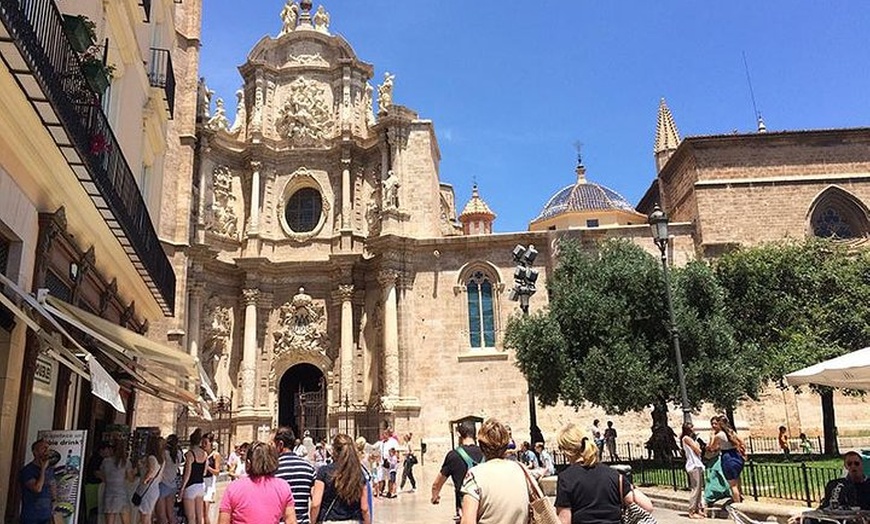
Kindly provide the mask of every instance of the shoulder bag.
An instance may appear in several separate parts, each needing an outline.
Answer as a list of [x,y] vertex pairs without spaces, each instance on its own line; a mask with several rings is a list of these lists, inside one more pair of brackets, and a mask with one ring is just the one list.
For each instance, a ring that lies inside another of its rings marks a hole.
[[635,503],[626,504],[623,491],[623,477],[620,473],[619,478],[619,489],[620,503],[622,507],[622,524],[657,524],[657,521],[653,515]]
[[548,497],[544,496],[535,480],[531,478],[526,468],[518,464],[517,466],[521,468],[525,477],[529,496],[529,524],[561,524],[554,506]]
[[[151,486],[157,478],[162,476],[163,469],[165,466],[165,461],[159,469],[157,473],[145,486],[144,489],[137,489],[134,493],[131,498],[131,503],[135,506],[139,506],[145,493],[147,493]],[[141,482],[139,488],[142,486]]]

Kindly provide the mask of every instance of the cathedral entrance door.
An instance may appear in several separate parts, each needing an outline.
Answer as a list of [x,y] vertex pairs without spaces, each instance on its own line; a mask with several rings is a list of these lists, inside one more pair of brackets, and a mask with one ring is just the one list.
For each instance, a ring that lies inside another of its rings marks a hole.
[[295,365],[286,371],[280,380],[279,399],[279,409],[278,420],[280,425],[291,427],[300,439],[307,429],[315,442],[321,438],[328,438],[327,415],[326,382],[323,372],[317,367],[310,364],[305,363]]

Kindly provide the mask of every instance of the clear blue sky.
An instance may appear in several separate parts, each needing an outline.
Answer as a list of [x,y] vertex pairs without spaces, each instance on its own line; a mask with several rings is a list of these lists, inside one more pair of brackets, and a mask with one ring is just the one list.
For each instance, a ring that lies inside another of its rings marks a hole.
[[[380,82],[386,70],[396,75],[394,99],[434,122],[442,155],[441,180],[454,185],[460,210],[470,196],[472,181],[477,180],[482,195],[498,215],[494,228],[499,232],[524,230],[552,194],[575,179],[575,141],[582,142],[588,179],[615,189],[636,205],[655,175],[652,153],[658,100],[665,97],[682,136],[754,131],[755,122],[742,54],[746,54],[757,104],[770,131],[870,126],[870,3],[859,0],[836,2],[734,0],[727,2],[668,1],[590,1],[570,0],[530,2],[431,0],[327,0],[324,4],[331,16],[331,32],[344,36],[362,60],[375,66],[374,85]],[[237,70],[254,44],[265,34],[277,35],[283,0],[204,0],[201,74],[234,113],[234,93],[242,83]]]

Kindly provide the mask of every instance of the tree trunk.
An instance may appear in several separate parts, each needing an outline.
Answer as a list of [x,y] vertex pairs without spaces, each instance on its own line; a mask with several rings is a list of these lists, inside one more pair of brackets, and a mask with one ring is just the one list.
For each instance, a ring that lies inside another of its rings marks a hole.
[[653,457],[657,460],[663,461],[672,459],[675,451],[679,450],[676,441],[676,435],[673,430],[668,425],[668,408],[666,402],[661,401],[654,404],[651,414],[652,422],[652,435],[645,445],[649,458]]
[[730,407],[725,409],[725,415],[729,422],[732,428],[736,430],[737,429],[736,427],[734,413],[734,407]]
[[839,451],[837,439],[837,429],[835,423],[835,413],[833,399],[833,389],[829,388],[820,388],[821,403],[823,423],[824,445],[824,454],[831,456],[839,456]]

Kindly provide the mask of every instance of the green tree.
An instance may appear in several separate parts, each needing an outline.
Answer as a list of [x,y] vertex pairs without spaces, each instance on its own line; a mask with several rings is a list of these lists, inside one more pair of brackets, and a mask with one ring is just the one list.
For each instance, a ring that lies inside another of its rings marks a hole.
[[[673,445],[672,433],[667,426],[667,404],[679,401],[678,380],[670,334],[662,268],[657,259],[633,243],[626,241],[609,241],[600,245],[597,251],[584,250],[571,241],[561,243],[558,264],[548,283],[550,302],[548,311],[527,318],[513,317],[508,324],[505,345],[516,350],[519,366],[544,405],[551,405],[559,400],[575,406],[587,401],[603,407],[609,413],[620,414],[652,406],[654,441],[658,441],[663,449]],[[723,407],[733,407],[739,398],[757,393],[759,380],[754,367],[742,365],[746,359],[736,351],[736,340],[724,312],[725,292],[717,283],[713,271],[703,263],[695,263],[674,272],[674,302],[682,343],[689,397],[695,406],[706,400]]]
[[[720,258],[716,263],[716,274],[727,294],[727,314],[732,325],[740,326],[735,336],[742,353],[755,356],[755,366],[759,367],[767,380],[781,381],[783,375],[809,365],[870,345],[870,253],[864,249],[850,250],[847,245],[829,240],[811,239],[803,242],[789,241],[739,249]],[[818,388],[822,401],[826,453],[837,454],[832,389]]]

